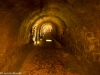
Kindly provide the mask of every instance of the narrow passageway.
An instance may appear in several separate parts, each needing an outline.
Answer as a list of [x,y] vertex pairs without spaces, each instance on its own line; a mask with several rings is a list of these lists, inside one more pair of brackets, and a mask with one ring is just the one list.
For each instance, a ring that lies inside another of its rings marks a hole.
[[[0,0],[0,73],[9,72],[7,73],[14,72],[20,72],[24,75],[100,75],[100,1],[98,0],[47,0]],[[13,74],[9,74],[7,75],[11,75]]]

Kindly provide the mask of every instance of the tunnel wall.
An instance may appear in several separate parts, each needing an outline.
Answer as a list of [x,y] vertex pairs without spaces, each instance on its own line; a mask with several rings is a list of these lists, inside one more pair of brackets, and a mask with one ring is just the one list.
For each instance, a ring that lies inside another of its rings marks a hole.
[[[52,12],[52,15],[58,16],[64,21],[68,28],[66,31],[66,35],[64,35],[65,38],[67,43],[69,43],[70,44],[66,46],[77,55],[81,55],[82,54],[87,60],[91,64],[99,70],[98,66],[100,63],[100,56],[99,51],[100,47],[99,45],[100,35],[99,37],[100,29],[99,31],[100,25],[99,27],[100,19],[100,13],[99,15],[100,9],[100,1],[98,0],[90,1],[92,0],[61,0],[63,1],[57,0],[53,0],[54,2],[53,4],[51,0],[50,4],[45,4],[50,2],[47,0],[46,1],[32,0],[26,0],[22,1],[14,0],[15,1],[9,0],[3,0],[1,1],[0,2],[0,23],[0,31],[1,35],[0,39],[0,61],[3,61],[1,62],[0,63],[0,71],[4,71],[15,70],[16,66],[14,68],[14,65],[21,60],[20,58],[20,54],[22,54],[22,50],[18,47],[18,33],[23,22],[26,23],[28,22],[27,19],[31,21],[28,23],[32,23],[34,21],[30,20],[33,16],[32,17],[28,14],[35,14],[34,16],[37,15],[42,12],[44,14],[51,14]],[[9,68],[13,67],[12,69]],[[38,11],[37,12],[37,13],[34,12]],[[30,16],[30,18],[28,17]],[[22,34],[24,34],[23,32]]]
[[[20,58],[22,54],[22,50],[21,52],[20,49],[18,46],[18,36],[19,28],[24,18],[25,18],[29,15],[32,10],[31,9],[35,10],[37,8],[33,8],[34,6],[38,8],[40,8],[40,6],[38,2],[35,3],[33,2],[36,2],[31,0],[28,2],[27,0],[21,1],[13,0],[15,1],[9,0],[3,0],[3,1],[1,0],[0,3],[0,40],[1,38],[0,43],[0,72],[6,72],[11,71],[9,72],[13,71],[16,72],[14,71],[18,71],[19,68],[18,67],[22,66],[19,64],[19,66],[17,65],[16,67],[16,64],[18,64],[17,62],[22,62]],[[34,3],[33,4],[30,6],[30,3]],[[38,6],[37,4],[38,3]]]
[[[39,30],[42,25],[43,24],[47,22],[48,22],[52,23],[55,27],[56,25],[57,30],[57,34],[60,36],[61,36],[66,28],[66,27],[65,23],[61,20],[60,21],[59,17],[47,15],[42,15],[44,16],[39,17],[34,20],[34,16],[32,19],[29,19],[33,21],[29,21],[26,23],[27,20],[30,20],[28,19],[24,22],[22,23],[19,34],[19,45],[23,45],[29,43],[30,37],[30,31],[32,27],[36,27],[36,29],[34,33],[35,37],[34,35],[35,38],[39,32]],[[42,14],[37,14],[40,15]],[[31,14],[31,16],[32,16],[32,15]],[[36,16],[36,15],[35,14],[35,16]],[[29,16],[29,18],[30,18],[30,17]],[[54,23],[55,24],[53,24],[53,23]],[[26,39],[27,39],[27,40],[26,41]],[[20,43],[20,41],[21,41],[21,42]]]
[[[34,24],[35,24],[36,21],[37,23],[36,22],[37,26],[38,26],[38,23],[42,21],[43,17],[44,18],[43,22],[46,21],[53,21],[53,20],[57,23],[59,23],[56,25],[60,26],[57,28],[59,28],[59,32],[57,33],[62,33],[62,28],[65,28],[64,31],[66,28],[67,27],[73,27],[82,26],[83,22],[79,16],[76,12],[74,13],[72,13],[72,10],[74,12],[74,10],[68,5],[65,4],[67,3],[62,3],[62,4],[55,2],[53,3],[51,2],[48,4],[49,3],[45,4],[45,5],[43,9],[42,8],[41,12],[38,10],[35,11],[31,13],[29,17],[26,18],[23,22],[20,27],[19,38],[19,45],[22,45],[29,42],[30,33],[29,32]],[[59,21],[60,18],[65,24],[61,23],[56,20],[57,17]],[[65,5],[65,8],[62,7]],[[63,15],[62,13],[63,11]],[[72,17],[73,15],[73,19]],[[38,21],[39,20],[41,21]]]

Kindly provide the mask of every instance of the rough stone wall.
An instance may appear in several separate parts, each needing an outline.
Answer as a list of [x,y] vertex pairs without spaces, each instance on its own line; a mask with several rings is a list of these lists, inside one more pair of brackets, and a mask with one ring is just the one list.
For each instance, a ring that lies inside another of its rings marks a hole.
[[[31,0],[28,2],[27,0],[21,1],[13,0],[15,1],[9,0],[1,0],[0,3],[0,40],[1,38],[0,43],[0,71],[11,71],[15,70],[14,71],[18,70],[18,68],[16,69],[17,66],[15,66],[20,59],[22,51],[21,52],[18,46],[18,34],[19,28],[24,18],[26,18],[32,10],[30,10],[34,7],[33,6],[39,7],[40,6],[36,4],[38,3],[35,4],[33,0],[32,2]],[[32,3],[35,5],[31,5],[30,7],[30,3]]]
[[[100,33],[99,27],[100,28],[99,24],[100,20],[100,1],[98,0],[90,1],[92,0],[62,0],[60,3],[60,0],[52,0],[56,3],[54,5],[53,3],[49,4],[45,5],[45,4],[51,2],[47,0],[46,1],[32,0],[13,0],[15,1],[9,0],[1,0],[0,3],[0,41],[0,61],[3,61],[1,62],[0,63],[0,71],[9,71],[16,64],[21,60],[20,57],[23,51],[18,47],[18,42],[17,37],[18,39],[18,34],[20,26],[24,20],[25,19],[29,16],[29,14],[33,12],[38,9],[42,9],[38,12],[43,12],[44,14],[48,12],[48,14],[52,13],[54,15],[59,15],[60,17],[66,24],[69,28],[66,31],[66,39],[67,37],[66,43],[68,43],[69,49],[73,49],[71,50],[75,52],[74,53],[78,55],[78,54],[82,55],[81,54],[91,63],[98,63],[99,65],[100,59],[100,54],[99,50],[100,46],[99,43],[100,37],[99,33]],[[96,68],[99,66],[96,65],[94,66],[97,66]],[[47,11],[50,10],[50,12]],[[55,11],[55,12],[52,11],[56,10]],[[57,1],[58,3],[55,2]],[[52,10],[51,8],[52,6]],[[44,7],[46,8],[43,8]],[[57,7],[59,8],[56,8]],[[70,48],[71,47],[73,48]]]

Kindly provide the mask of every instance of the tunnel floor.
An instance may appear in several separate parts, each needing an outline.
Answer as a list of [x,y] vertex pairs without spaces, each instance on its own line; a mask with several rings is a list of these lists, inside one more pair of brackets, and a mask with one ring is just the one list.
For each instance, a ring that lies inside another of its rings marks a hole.
[[[36,46],[34,46],[34,45],[30,43],[28,44],[21,48],[23,49],[19,50],[23,52],[20,52],[23,54],[19,56],[22,56],[18,58],[20,58],[20,59],[19,63],[17,67],[19,66],[19,67],[18,71],[23,73],[21,74],[24,75],[97,75],[91,67],[92,66],[88,67],[90,66],[86,63],[84,63],[84,59],[82,62],[81,60],[83,59],[79,60],[75,55],[69,54],[71,53],[67,51],[70,51],[66,48],[62,46],[54,39],[50,36],[46,35],[42,40],[41,42],[40,40],[40,45]],[[44,41],[47,39],[52,39],[52,42],[48,42]]]
[[[79,62],[76,57],[67,52],[65,52],[65,49],[61,48],[54,48],[50,49],[52,48],[47,48],[34,47],[30,49],[32,50],[27,54],[29,55],[25,55],[23,56],[27,56],[24,61],[22,58],[23,61],[22,66],[21,64],[19,72],[22,72],[22,75],[89,75],[84,69],[81,63],[80,64],[80,60]],[[29,50],[28,48],[27,51]]]

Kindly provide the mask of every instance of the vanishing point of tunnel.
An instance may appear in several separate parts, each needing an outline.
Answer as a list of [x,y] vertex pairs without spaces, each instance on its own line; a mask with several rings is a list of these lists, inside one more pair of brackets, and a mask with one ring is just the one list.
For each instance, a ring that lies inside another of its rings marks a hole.
[[0,0],[0,75],[100,75],[100,1],[98,0]]

